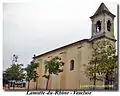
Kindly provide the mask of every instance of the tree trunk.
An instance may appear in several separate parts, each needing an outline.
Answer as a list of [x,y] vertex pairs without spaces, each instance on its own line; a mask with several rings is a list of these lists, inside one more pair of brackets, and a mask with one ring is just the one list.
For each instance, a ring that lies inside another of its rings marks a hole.
[[49,82],[50,76],[51,75],[49,75],[47,80],[46,89],[47,91]]
[[29,89],[30,81],[28,81],[28,86],[27,93],[28,95]]
[[96,72],[94,75],[94,85],[93,90],[95,90],[96,86]]
[[108,90],[109,90],[109,85],[108,87],[109,83],[109,79],[108,74],[107,72],[105,79],[105,88],[103,89]]
[[[94,85],[93,90],[95,90],[96,86],[96,62],[95,64],[95,68],[94,79]],[[97,58],[95,58],[95,61],[97,61]]]
[[36,91],[37,89],[37,79],[36,81]]
[[10,83],[8,83],[8,89],[10,89]]
[[15,83],[13,83],[13,91],[15,88]]

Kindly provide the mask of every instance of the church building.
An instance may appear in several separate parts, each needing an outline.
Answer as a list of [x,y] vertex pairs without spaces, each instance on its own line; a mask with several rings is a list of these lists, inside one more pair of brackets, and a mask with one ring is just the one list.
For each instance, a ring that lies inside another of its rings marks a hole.
[[[114,31],[114,19],[115,15],[111,13],[104,3],[101,3],[101,4],[95,13],[90,17],[92,24],[91,34],[91,38],[87,39],[83,39],[61,47],[50,51],[39,55],[32,58],[36,61],[35,62],[39,62],[39,67],[37,68],[37,72],[39,76],[39,77],[37,80],[37,88],[40,89],[45,89],[46,87],[47,79],[43,77],[45,69],[44,66],[44,62],[45,60],[49,60],[54,57],[56,56],[60,57],[62,62],[64,62],[63,71],[58,75],[51,75],[48,86],[48,89],[58,89],[69,90],[80,89],[80,86],[88,85],[92,85],[93,84],[86,76],[85,71],[86,67],[85,67],[89,62],[91,58],[92,52],[92,47],[95,42],[101,40],[106,40],[110,41],[115,47],[116,38],[115,40]],[[30,89],[35,89],[36,87],[36,82],[32,81],[30,81]],[[104,82],[97,82],[96,84],[104,85]]]

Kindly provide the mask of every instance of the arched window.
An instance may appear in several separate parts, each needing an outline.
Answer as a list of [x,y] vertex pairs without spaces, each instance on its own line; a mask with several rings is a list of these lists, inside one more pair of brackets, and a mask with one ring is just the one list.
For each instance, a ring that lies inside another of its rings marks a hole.
[[110,33],[111,29],[111,23],[109,19],[107,22],[107,29]]
[[70,63],[70,70],[74,70],[74,60],[71,60]]
[[101,22],[99,21],[97,21],[96,26],[96,32],[100,32],[101,30]]

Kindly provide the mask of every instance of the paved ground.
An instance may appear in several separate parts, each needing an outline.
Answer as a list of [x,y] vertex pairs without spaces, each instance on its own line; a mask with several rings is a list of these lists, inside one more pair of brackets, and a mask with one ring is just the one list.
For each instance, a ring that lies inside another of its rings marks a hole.
[[16,87],[13,89],[13,87],[8,88],[8,87],[5,88],[4,86],[3,90],[8,91],[26,91],[28,89],[24,88]]

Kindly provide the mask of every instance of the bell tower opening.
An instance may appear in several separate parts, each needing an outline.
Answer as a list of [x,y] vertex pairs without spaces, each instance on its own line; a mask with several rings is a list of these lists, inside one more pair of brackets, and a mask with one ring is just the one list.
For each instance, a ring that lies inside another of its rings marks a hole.
[[107,22],[107,29],[110,33],[111,29],[111,23],[109,19]]
[[101,3],[101,4],[97,10],[94,14],[94,15],[90,17],[90,18],[92,22],[92,34],[91,38],[92,40],[100,37],[105,37],[115,40],[114,33],[114,19],[115,15],[111,13],[104,3]]
[[99,21],[97,21],[96,26],[96,31],[97,33],[101,31],[101,22]]

